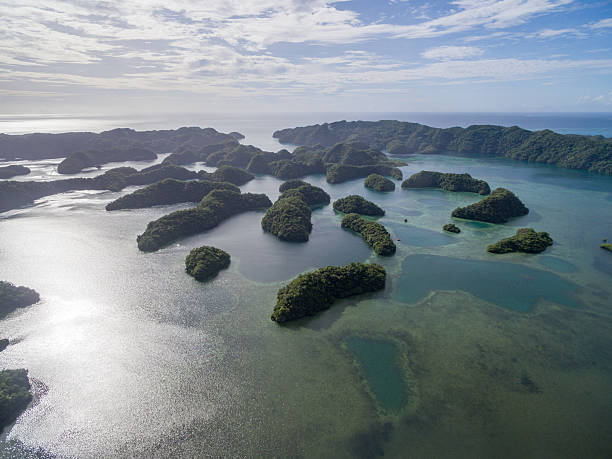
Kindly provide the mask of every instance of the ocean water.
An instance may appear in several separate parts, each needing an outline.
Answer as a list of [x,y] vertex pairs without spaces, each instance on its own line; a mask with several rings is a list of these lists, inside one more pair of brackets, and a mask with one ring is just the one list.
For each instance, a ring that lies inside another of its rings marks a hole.
[[[8,337],[12,344],[0,354],[0,368],[28,368],[36,399],[0,439],[0,457],[391,457],[610,457],[612,446],[612,256],[598,247],[603,237],[612,238],[612,177],[511,161],[416,155],[405,158],[404,177],[423,169],[467,173],[516,192],[531,212],[502,226],[455,220],[462,232],[458,235],[441,232],[453,209],[481,199],[476,194],[401,189],[381,194],[363,187],[362,179],[330,186],[321,175],[305,178],[337,198],[357,193],[385,208],[387,214],[378,220],[390,230],[399,250],[394,257],[377,257],[360,237],[340,228],[341,217],[329,205],[313,211],[311,241],[301,244],[285,243],[261,231],[261,211],[232,217],[218,227],[147,255],[137,250],[136,237],[150,221],[189,204],[106,213],[105,204],[132,190],[65,193],[44,198],[29,206],[0,214],[0,278],[37,289],[42,301],[0,320],[0,337]],[[386,290],[340,301],[317,316],[280,326],[270,320],[278,288],[300,272],[331,264],[345,264],[352,261],[377,262],[387,267]],[[270,135],[274,129],[330,119],[301,115],[273,121],[260,117],[188,118],[157,125],[146,119],[124,120],[139,128],[176,127],[186,123],[244,132],[248,143],[275,150],[281,148]],[[232,265],[211,281],[200,284],[184,273],[184,259],[191,248],[207,244],[229,251]],[[521,226],[549,232],[556,243],[540,255],[486,253],[486,245],[513,234]],[[551,117],[534,120],[546,127],[609,135],[592,117],[576,125]],[[240,189],[277,198],[280,180],[260,175]],[[20,180],[54,179],[56,161],[25,162],[34,172]],[[464,124],[468,116],[437,115],[439,123]],[[116,126],[99,121],[88,129],[101,130]],[[141,169],[155,162],[128,163]],[[11,125],[16,132],[34,125]],[[483,122],[499,123],[493,115]]]

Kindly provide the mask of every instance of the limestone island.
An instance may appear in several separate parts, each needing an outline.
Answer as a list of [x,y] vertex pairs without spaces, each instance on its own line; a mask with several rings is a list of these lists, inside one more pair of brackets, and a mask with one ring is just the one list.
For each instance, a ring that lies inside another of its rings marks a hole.
[[385,227],[378,223],[364,219],[354,212],[346,215],[342,220],[341,227],[359,233],[366,243],[371,246],[378,255],[387,256],[393,255],[396,251],[396,247]]
[[268,197],[264,194],[241,193],[226,189],[218,189],[210,192],[202,199],[196,208],[189,209],[173,212],[149,223],[144,233],[137,237],[138,246],[141,251],[148,252],[155,251],[181,238],[202,232],[213,228],[223,221],[232,216],[242,212],[270,207],[272,204]]
[[367,176],[364,182],[364,186],[371,189],[381,192],[391,192],[395,190],[395,183],[383,176],[376,173],[374,173]]
[[229,165],[223,165],[211,173],[204,171],[199,171],[198,174],[201,179],[206,180],[231,183],[237,186],[241,186],[254,179],[254,175],[240,168]]
[[106,149],[82,151],[74,153],[65,158],[57,167],[58,174],[73,174],[81,172],[84,169],[112,162],[129,161],[142,161],[153,160],[157,158],[157,153],[147,148],[135,146],[131,147],[113,147]]
[[599,246],[603,249],[612,252],[612,244],[608,243],[603,243]]
[[25,410],[32,399],[29,382],[26,369],[14,369],[10,370],[4,370],[0,371],[0,430],[13,423],[21,413]]
[[280,323],[313,315],[328,308],[338,299],[384,289],[386,277],[386,270],[378,264],[351,263],[345,266],[328,266],[315,271],[300,275],[278,291],[277,296],[277,302],[270,318],[274,321]]
[[483,195],[488,195],[491,191],[488,183],[482,180],[472,178],[469,174],[443,173],[432,171],[421,171],[414,174],[404,181],[401,186],[403,188],[440,188],[446,191],[459,192],[471,192]]
[[322,189],[300,180],[292,180],[282,184],[279,188],[282,192],[279,198],[263,217],[261,223],[264,231],[269,232],[284,241],[297,242],[307,242],[312,229],[311,216],[311,208],[329,204],[330,196]]
[[3,338],[5,339],[0,339],[0,352],[7,348],[10,343],[9,344],[9,339]]
[[164,179],[164,180],[137,190],[132,193],[125,195],[106,205],[106,210],[111,211],[125,209],[129,209],[146,208],[159,205],[166,205],[187,202],[199,202],[202,198],[213,190],[218,189],[224,189],[233,191],[239,193],[240,189],[236,186],[227,182],[201,181],[184,181],[172,179]]
[[526,215],[529,211],[516,195],[507,189],[501,188],[496,188],[490,195],[478,202],[462,208],[456,208],[452,213],[452,217],[474,220],[492,223],[505,223],[510,218]]
[[455,233],[460,233],[461,231],[459,227],[452,223],[448,223],[443,226],[443,230],[448,232]]
[[16,176],[23,175],[28,175],[31,171],[29,168],[21,165],[10,165],[8,166],[0,167],[0,179],[9,179]]
[[202,246],[191,250],[185,261],[185,271],[197,280],[201,282],[217,275],[219,271],[228,267],[230,263],[230,255],[226,252],[220,249],[210,246]]
[[10,282],[0,281],[0,317],[5,316],[16,309],[26,307],[36,303],[40,300],[40,296],[35,290],[22,286],[16,286]]
[[371,216],[385,216],[385,211],[374,203],[358,195],[350,195],[346,197],[336,200],[333,204],[334,210],[347,214],[354,213]]
[[491,253],[501,254],[515,252],[532,253],[534,254],[543,252],[547,247],[552,245],[553,241],[547,232],[536,232],[531,228],[522,228],[517,230],[516,234],[511,237],[503,239],[487,247],[487,251]]

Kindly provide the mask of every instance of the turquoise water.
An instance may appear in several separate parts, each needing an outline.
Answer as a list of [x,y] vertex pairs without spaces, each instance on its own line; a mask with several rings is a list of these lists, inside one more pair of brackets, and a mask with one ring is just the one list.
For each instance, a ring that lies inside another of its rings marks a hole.
[[413,303],[418,301],[432,291],[439,290],[463,290],[489,302],[520,312],[529,312],[539,300],[544,299],[570,307],[579,307],[580,303],[576,296],[580,287],[550,272],[531,268],[511,263],[462,259],[429,255],[414,255],[406,258],[403,263],[402,270],[395,296],[398,300]]
[[405,388],[402,373],[399,368],[398,361],[398,353],[396,347],[392,342],[388,341],[353,336],[346,340],[347,346],[354,354],[362,370],[367,383],[380,406],[385,410],[391,412],[398,412],[405,402]]
[[[0,335],[14,343],[0,353],[0,368],[28,367],[38,398],[0,442],[1,457],[27,457],[24,451],[44,451],[51,457],[371,457],[382,454],[386,457],[604,457],[612,443],[612,282],[612,255],[598,248],[604,236],[612,239],[611,177],[511,161],[416,155],[405,158],[404,176],[423,170],[466,173],[515,192],[530,209],[529,215],[499,225],[454,220],[463,232],[454,236],[441,231],[453,209],[482,199],[478,195],[430,190],[401,190],[382,194],[364,188],[363,179],[330,186],[322,175],[305,178],[335,199],[358,193],[387,210],[379,222],[389,227],[399,248],[393,257],[377,257],[361,238],[342,230],[331,204],[313,211],[311,239],[305,244],[287,244],[261,231],[261,211],[233,216],[218,227],[151,254],[139,253],[135,240],[149,221],[190,204],[106,213],[105,204],[128,192],[75,192],[46,197],[30,206],[0,215],[0,277],[41,292],[42,302],[0,320]],[[278,288],[302,271],[352,261],[383,263],[388,272],[386,290],[337,302],[328,310],[288,328],[269,321]],[[485,247],[525,226],[549,232],[555,243],[542,254],[488,255]],[[231,266],[203,285],[184,274],[184,259],[192,248],[207,244],[229,251]],[[221,121],[248,135],[246,141],[278,150],[270,134],[272,129],[302,122],[285,119],[272,126],[262,120],[235,122],[234,118]],[[275,201],[281,181],[260,175],[240,189],[265,194]],[[52,179],[56,174],[53,163],[33,161],[33,178]],[[522,382],[526,374],[539,390],[533,393]]]

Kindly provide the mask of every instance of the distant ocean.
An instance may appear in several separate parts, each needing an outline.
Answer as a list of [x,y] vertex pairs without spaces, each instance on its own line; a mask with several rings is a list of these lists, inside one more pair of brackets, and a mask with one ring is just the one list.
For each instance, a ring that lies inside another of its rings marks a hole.
[[328,113],[249,113],[221,114],[207,113],[159,115],[101,116],[59,115],[0,115],[0,133],[19,134],[38,132],[60,132],[91,131],[98,132],[119,127],[129,127],[139,130],[176,128],[182,126],[213,127],[221,131],[238,130],[247,136],[246,141],[262,148],[274,148],[279,145],[271,137],[273,131],[277,129],[342,120],[370,120],[392,119],[419,123],[442,128],[457,126],[465,127],[475,124],[491,124],[507,126],[516,125],[529,130],[549,129],[562,134],[602,135],[606,137],[612,137],[612,113],[421,113],[399,112],[341,113],[326,112]]

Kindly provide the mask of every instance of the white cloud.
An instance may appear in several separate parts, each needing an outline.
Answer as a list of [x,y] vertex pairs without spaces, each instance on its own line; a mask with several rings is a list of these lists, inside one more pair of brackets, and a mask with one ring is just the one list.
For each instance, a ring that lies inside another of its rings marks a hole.
[[481,56],[484,52],[481,48],[469,46],[438,46],[440,47],[431,48],[423,52],[422,56],[428,59],[445,60],[454,60]]
[[612,18],[608,18],[598,21],[590,26],[594,29],[599,29],[612,27]]

